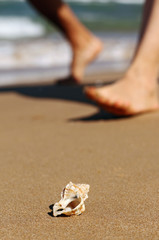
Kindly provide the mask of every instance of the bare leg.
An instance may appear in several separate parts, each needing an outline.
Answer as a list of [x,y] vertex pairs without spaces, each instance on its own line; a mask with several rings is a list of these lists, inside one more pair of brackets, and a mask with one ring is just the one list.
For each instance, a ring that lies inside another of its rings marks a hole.
[[138,43],[136,47],[136,51],[135,51],[134,56],[134,58],[137,52],[141,42],[146,30],[147,26],[148,23],[150,18],[152,9],[154,2],[155,1],[152,1],[146,0],[144,6],[143,12],[143,16],[141,24],[140,32],[139,34]]
[[116,83],[111,86],[107,87],[95,88],[86,88],[86,95],[101,105],[101,106],[109,111],[119,115],[133,115],[149,111],[153,111],[158,109],[159,107],[157,91],[157,81],[159,62],[159,0],[147,0],[146,4],[152,4],[150,9],[151,11],[148,15],[147,25],[142,29],[141,37],[141,41],[138,49],[131,65],[125,74],[125,76]]
[[56,25],[62,32],[68,40],[72,48],[73,52],[73,58],[71,66],[71,73],[76,82],[78,82],[78,83],[82,80],[85,68],[89,62],[93,61],[102,49],[102,45],[101,41],[97,38],[87,29],[82,25],[76,17],[68,6],[68,5],[64,3],[60,0],[53,0],[55,1],[49,0],[28,0],[36,9],[50,21]]

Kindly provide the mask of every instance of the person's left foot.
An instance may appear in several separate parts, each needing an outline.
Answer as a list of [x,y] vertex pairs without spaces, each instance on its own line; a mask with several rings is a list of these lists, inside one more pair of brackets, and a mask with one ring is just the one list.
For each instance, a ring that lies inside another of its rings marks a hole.
[[77,48],[77,47],[73,49],[73,60],[71,66],[71,78],[76,84],[80,84],[82,81],[85,69],[89,63],[96,59],[97,55],[98,56],[102,49],[102,44],[100,40],[94,36],[92,36],[90,40],[83,46]]

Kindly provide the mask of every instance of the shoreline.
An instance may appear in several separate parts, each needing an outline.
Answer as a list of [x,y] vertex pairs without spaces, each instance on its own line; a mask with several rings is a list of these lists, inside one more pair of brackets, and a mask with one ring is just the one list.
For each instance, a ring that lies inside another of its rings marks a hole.
[[[19,69],[5,70],[0,70],[0,87],[19,86],[35,85],[40,84],[53,84],[58,80],[62,79],[68,76],[69,76],[69,68],[65,66],[61,67],[57,67],[39,68]],[[104,63],[102,64],[93,64],[87,68],[83,81],[83,83],[95,83],[100,84],[101,81],[101,83],[105,80],[106,82],[108,78],[109,78],[113,79],[114,77],[122,75],[125,69],[127,68],[128,64],[126,63],[119,63],[119,68],[113,71],[113,68],[110,69],[108,64],[106,68]],[[116,64],[115,67],[116,69]]]
[[[69,65],[71,61],[71,57],[72,55],[71,50],[67,42],[59,35],[54,35],[56,36],[43,38],[26,40],[20,41],[21,40],[13,41],[1,41],[2,44],[0,50],[0,59],[1,63],[0,70],[0,86],[8,85],[27,84],[34,83],[51,82],[58,78],[62,78],[69,75]],[[127,67],[133,54],[137,37],[135,33],[126,35],[111,33],[112,34],[104,33],[98,36],[102,41],[104,46],[103,50],[96,60],[91,64],[87,67],[85,76],[101,75],[106,74],[112,72],[119,72],[124,71]]]

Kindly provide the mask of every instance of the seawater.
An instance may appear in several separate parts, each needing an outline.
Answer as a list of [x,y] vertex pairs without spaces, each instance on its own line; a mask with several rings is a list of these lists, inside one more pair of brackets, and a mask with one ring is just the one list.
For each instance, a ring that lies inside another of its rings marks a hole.
[[[116,31],[120,32],[129,31],[136,31],[139,27],[141,20],[141,16],[143,4],[143,1],[139,0],[118,0],[114,1],[106,0],[68,0],[67,2],[78,17],[91,31],[95,32]],[[0,0],[0,39],[7,38],[34,37],[47,35],[57,30],[53,27],[38,14],[26,1],[14,0]]]
[[[0,0],[0,70],[20,69],[47,68],[68,66],[71,60],[72,53],[68,43],[62,36],[58,34],[57,29],[51,25],[34,10],[26,1],[20,0]],[[106,0],[68,0],[67,2],[78,17],[87,27],[103,41],[104,47],[103,51],[95,63],[96,68],[100,69],[99,66],[104,66],[105,71],[116,71],[123,69],[130,60],[134,50],[142,15],[143,1],[141,0],[118,0],[114,1]]]

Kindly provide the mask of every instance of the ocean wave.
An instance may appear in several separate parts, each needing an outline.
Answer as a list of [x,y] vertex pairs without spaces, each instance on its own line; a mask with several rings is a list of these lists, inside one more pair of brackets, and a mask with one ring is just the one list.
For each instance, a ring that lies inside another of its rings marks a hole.
[[31,19],[26,17],[0,17],[0,39],[5,38],[14,39],[24,37],[37,37],[42,36],[45,32],[43,26],[38,23],[31,21]]
[[25,2],[27,0],[0,0],[0,2]]
[[[128,3],[140,3],[144,0],[113,0],[115,1],[107,0],[65,0],[70,2],[71,7],[80,20],[93,32],[110,31],[136,31],[139,25],[142,7],[141,5],[128,5]],[[26,0],[0,0],[1,5],[0,10],[0,39],[12,39],[21,38],[38,37],[46,35],[51,33],[56,30],[50,25],[33,10]],[[108,4],[111,2],[116,2],[116,4]]]
[[17,2],[24,2],[26,0],[0,0],[0,2],[10,2],[8,1]]
[[[61,36],[57,35],[52,38],[39,38],[20,41],[5,41],[0,40],[0,63],[1,61],[0,70],[1,71],[0,78],[0,86],[4,86],[11,85],[21,84],[40,83],[41,81],[53,83],[53,80],[59,78],[63,78],[69,74],[69,67],[72,57],[71,49],[67,42]],[[87,77],[89,75],[105,74],[107,72],[115,72],[124,71],[128,66],[134,50],[136,39],[136,35],[130,34],[125,35],[113,34],[110,35],[106,34],[107,35],[97,36],[100,37],[103,43],[103,50],[99,57],[87,68],[86,73]],[[97,77],[97,82],[100,83],[100,81]]]
[[90,3],[99,3],[97,2],[102,3],[111,3],[126,4],[143,4],[144,2],[144,0],[67,0],[64,2],[73,2],[77,3],[75,2]]
[[[92,2],[98,2],[96,3],[100,2],[105,3],[109,3],[113,2],[123,4],[143,4],[145,0],[65,0],[65,2],[81,2],[85,3]],[[12,0],[13,3],[13,1],[16,2],[23,2],[26,0]],[[0,0],[0,2],[7,2],[7,0]]]
[[[20,68],[35,67],[52,67],[65,66],[70,64],[72,55],[71,49],[67,41],[63,39],[61,35],[56,35],[56,34],[51,37],[43,38],[31,39],[20,41],[6,41],[0,40],[0,56],[1,64],[0,69]],[[103,43],[103,51],[95,62],[101,63],[102,62],[108,63],[112,62],[116,63],[125,61],[129,61],[129,60],[132,55],[136,40],[136,35],[132,34],[125,35],[115,34],[108,35],[99,36]]]

